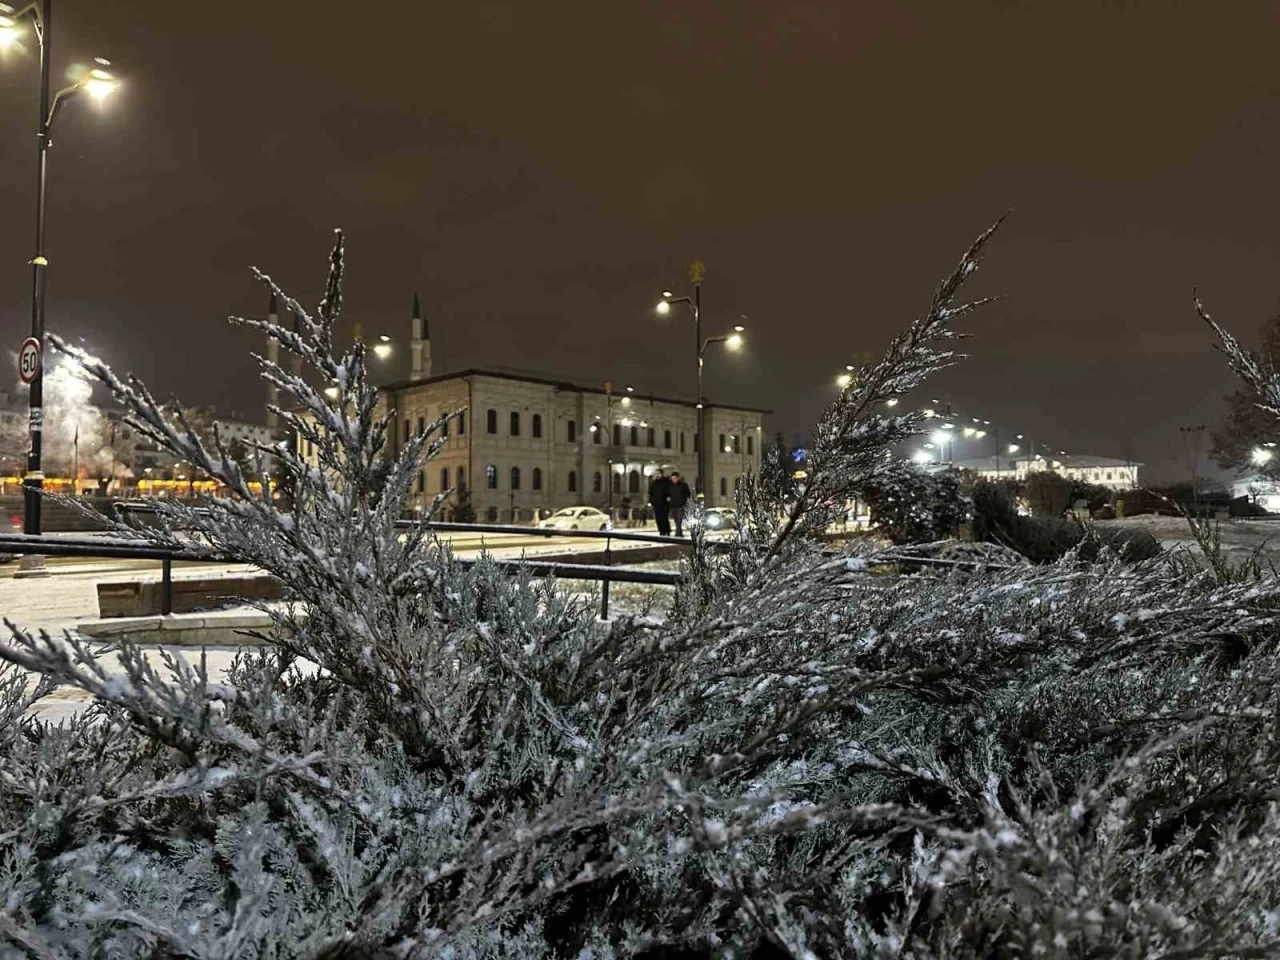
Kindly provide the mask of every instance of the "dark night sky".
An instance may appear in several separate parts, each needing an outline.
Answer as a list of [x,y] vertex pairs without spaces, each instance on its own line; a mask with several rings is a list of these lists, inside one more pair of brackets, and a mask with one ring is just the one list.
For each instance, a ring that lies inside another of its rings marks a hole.
[[[255,262],[314,304],[334,225],[349,234],[348,318],[404,339],[413,289],[421,289],[439,366],[504,365],[691,395],[688,327],[653,317],[655,291],[681,283],[690,258],[706,260],[705,313],[710,332],[751,315],[748,354],[708,360],[708,395],[776,409],[767,430],[804,431],[832,395],[834,373],[863,350],[876,351],[923,306],[972,237],[1008,207],[1014,210],[971,291],[1008,298],[968,321],[970,358],[926,392],[1074,452],[1138,457],[1164,476],[1187,475],[1178,427],[1216,421],[1230,378],[1190,306],[1195,284],[1215,315],[1248,336],[1280,298],[1280,76],[1274,71],[1280,16],[1276,3],[963,2],[788,4],[775,0],[590,3],[383,2],[377,5],[281,0],[242,5],[146,0],[58,0],[54,73],[97,54],[112,58],[129,83],[103,110],[74,102],[60,118],[51,161],[49,329],[88,340],[108,361],[141,374],[158,392],[248,411],[262,393],[246,355],[257,339],[222,322],[229,312],[261,313],[265,298],[246,271]],[[36,77],[33,57],[0,60],[0,336],[14,349],[27,329]]]

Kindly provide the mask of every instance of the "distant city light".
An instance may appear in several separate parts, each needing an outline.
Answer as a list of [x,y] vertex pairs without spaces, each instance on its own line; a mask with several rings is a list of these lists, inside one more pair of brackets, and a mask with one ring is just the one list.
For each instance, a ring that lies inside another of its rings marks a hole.
[[897,405],[899,401],[897,397],[892,397],[886,400],[886,406],[893,407]]
[[1008,454],[1016,454],[1021,448],[1018,444],[1009,444],[1007,450]]

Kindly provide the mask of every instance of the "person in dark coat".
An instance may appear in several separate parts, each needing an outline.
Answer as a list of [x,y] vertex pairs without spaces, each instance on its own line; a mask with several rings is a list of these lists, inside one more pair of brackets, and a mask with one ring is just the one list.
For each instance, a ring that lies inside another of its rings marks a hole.
[[667,498],[670,519],[674,524],[674,533],[677,538],[683,536],[683,523],[687,504],[691,496],[691,492],[689,486],[680,476],[679,472],[673,471],[671,475]]
[[648,500],[652,508],[659,535],[670,536],[668,498],[671,482],[660,468],[655,473],[648,490]]

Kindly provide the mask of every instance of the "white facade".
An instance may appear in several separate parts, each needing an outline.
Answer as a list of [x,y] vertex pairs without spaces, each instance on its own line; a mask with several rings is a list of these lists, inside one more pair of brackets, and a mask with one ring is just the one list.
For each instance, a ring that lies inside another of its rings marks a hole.
[[1023,482],[1034,472],[1052,471],[1064,477],[1092,485],[1107,487],[1114,489],[1130,489],[1137,486],[1140,463],[1103,457],[1062,455],[1057,457],[1024,458],[1013,460],[991,458],[956,461],[951,466],[976,473],[984,479]]
[[1269,512],[1280,512],[1280,483],[1271,478],[1256,475],[1239,479],[1232,483],[1232,497],[1237,498],[1247,496],[1256,505]]
[[[697,469],[696,434],[697,409],[692,403],[624,394],[607,395],[603,389],[491,371],[471,370],[394,385],[383,389],[384,403],[395,409],[396,436],[387,454],[397,456],[409,436],[422,432],[446,412],[463,411],[436,457],[421,470],[411,505],[426,507],[442,490],[467,489],[479,521],[530,520],[535,512],[582,504],[605,508],[640,510],[646,504],[649,478],[656,468],[679,471],[694,489]],[[738,477],[760,470],[763,410],[707,406],[707,431],[715,446],[708,450],[707,504],[733,504]]]

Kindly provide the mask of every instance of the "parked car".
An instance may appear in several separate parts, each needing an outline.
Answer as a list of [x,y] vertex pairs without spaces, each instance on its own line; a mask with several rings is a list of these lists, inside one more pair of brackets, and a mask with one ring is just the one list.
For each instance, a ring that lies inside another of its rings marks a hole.
[[[19,515],[11,515],[9,518],[9,527],[13,533],[23,533],[23,517]],[[19,555],[15,554],[0,553],[0,564],[7,563],[19,560]]]
[[702,522],[705,528],[709,531],[731,530],[737,527],[736,512],[732,508],[713,507],[705,510],[702,516]]
[[585,506],[576,506],[562,509],[538,524],[540,529],[605,530],[612,529],[612,522],[607,514],[596,508]]

